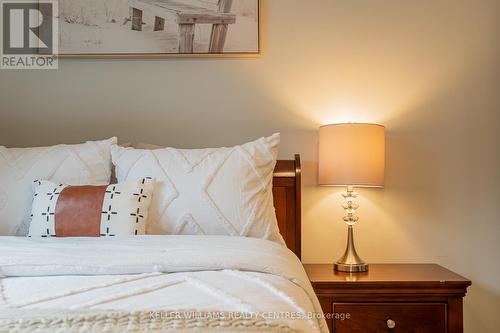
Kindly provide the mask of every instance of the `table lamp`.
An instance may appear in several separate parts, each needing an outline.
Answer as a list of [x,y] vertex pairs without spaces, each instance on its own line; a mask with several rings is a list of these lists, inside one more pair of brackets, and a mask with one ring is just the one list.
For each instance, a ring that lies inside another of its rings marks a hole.
[[354,243],[353,227],[359,220],[355,213],[359,206],[355,201],[358,196],[353,187],[383,187],[384,183],[385,155],[385,127],[377,124],[351,123],[333,124],[320,127],[319,136],[319,186],[347,186],[347,191],[342,194],[346,202],[341,206],[345,209],[346,215],[343,219],[348,227],[347,247],[344,254],[334,265],[334,270],[345,272],[363,272],[368,271],[368,265],[357,254]]

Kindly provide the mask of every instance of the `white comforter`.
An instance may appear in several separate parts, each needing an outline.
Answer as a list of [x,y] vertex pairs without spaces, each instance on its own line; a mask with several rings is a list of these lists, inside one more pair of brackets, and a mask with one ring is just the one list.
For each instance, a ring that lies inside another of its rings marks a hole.
[[31,315],[48,312],[59,313],[66,312],[87,313],[91,311],[168,311],[185,310],[205,312],[222,311],[229,313],[252,313],[285,323],[294,330],[309,332],[328,332],[324,320],[317,317],[321,308],[300,262],[290,250],[273,242],[251,238],[208,236],[139,236],[128,238],[65,238],[33,239],[14,237],[0,237],[0,319],[25,318],[27,311]]

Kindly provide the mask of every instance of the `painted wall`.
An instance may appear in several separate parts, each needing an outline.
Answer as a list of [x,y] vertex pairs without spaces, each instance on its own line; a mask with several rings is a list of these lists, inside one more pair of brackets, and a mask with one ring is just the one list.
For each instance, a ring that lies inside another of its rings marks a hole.
[[473,285],[465,301],[465,324],[467,332],[500,332],[500,170],[500,2],[496,0],[351,1],[313,0],[263,0],[264,38],[265,51],[261,59],[202,60],[63,60],[58,71],[0,71],[0,143],[9,146],[25,146],[75,142],[118,135],[122,142],[140,141],[184,147],[231,145],[277,131],[283,132],[281,158],[288,158],[298,151],[304,160],[303,205],[303,253],[305,262],[331,262],[341,255],[345,243],[345,228],[341,216],[339,189],[316,187],[317,127],[324,123],[346,121],[378,122],[388,126],[386,189],[361,190],[360,224],[356,227],[358,249],[368,262],[437,262],[473,280]]

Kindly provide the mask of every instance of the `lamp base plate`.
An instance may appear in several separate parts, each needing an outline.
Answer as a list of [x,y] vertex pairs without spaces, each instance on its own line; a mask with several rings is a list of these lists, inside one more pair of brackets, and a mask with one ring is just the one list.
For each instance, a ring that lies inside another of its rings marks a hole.
[[335,263],[334,264],[334,270],[342,272],[352,272],[350,273],[357,272],[364,272],[368,271],[369,265],[365,263],[355,264],[348,264],[337,262]]

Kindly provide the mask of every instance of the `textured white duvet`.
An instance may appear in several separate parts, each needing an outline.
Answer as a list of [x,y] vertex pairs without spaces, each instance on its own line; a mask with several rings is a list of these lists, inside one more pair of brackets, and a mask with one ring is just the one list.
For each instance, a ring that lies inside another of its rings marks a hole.
[[277,319],[295,330],[307,332],[327,332],[324,320],[315,318],[313,313],[321,313],[321,308],[300,262],[290,250],[276,243],[253,238],[214,236],[141,236],[126,238],[68,238],[34,239],[14,237],[0,237],[0,319],[22,317],[27,313],[61,312],[84,313],[91,311],[173,311],[177,310],[255,313]]

